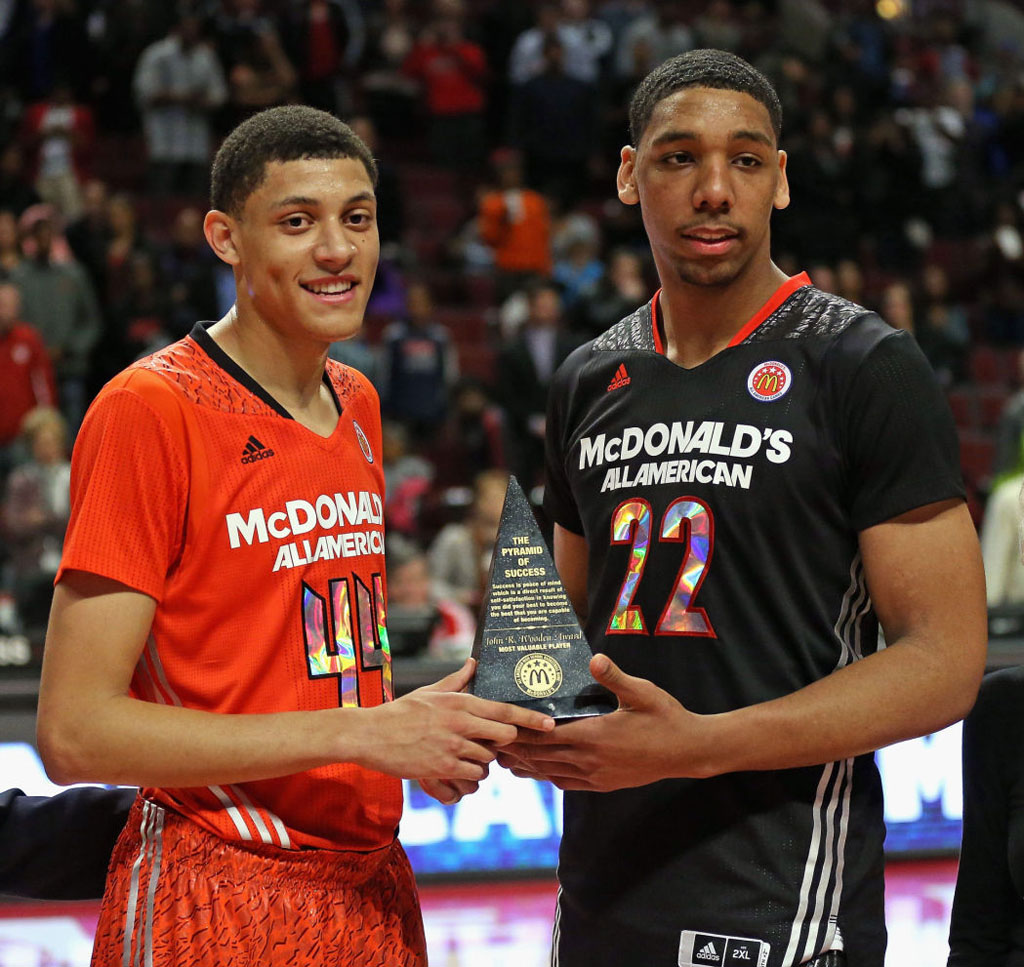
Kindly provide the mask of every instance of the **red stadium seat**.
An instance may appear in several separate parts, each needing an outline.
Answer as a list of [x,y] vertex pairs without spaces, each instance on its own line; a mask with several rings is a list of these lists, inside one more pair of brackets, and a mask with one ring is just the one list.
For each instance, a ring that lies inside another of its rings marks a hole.
[[490,346],[479,344],[461,344],[459,348],[459,367],[461,375],[473,377],[488,385],[492,385],[495,378],[495,352]]
[[959,387],[948,392],[947,397],[958,430],[977,430],[980,426],[979,411],[976,391],[971,387]]
[[969,361],[969,369],[971,381],[983,386],[1004,386],[1010,383],[1010,375],[1007,371],[1006,357],[1001,352],[989,345],[979,345],[972,349]]
[[965,478],[970,485],[982,491],[986,491],[992,468],[995,452],[995,443],[990,435],[978,432],[963,432],[960,436],[960,446],[961,466]]
[[977,401],[981,424],[983,428],[993,428],[998,424],[1010,392],[1002,387],[989,386],[979,389]]

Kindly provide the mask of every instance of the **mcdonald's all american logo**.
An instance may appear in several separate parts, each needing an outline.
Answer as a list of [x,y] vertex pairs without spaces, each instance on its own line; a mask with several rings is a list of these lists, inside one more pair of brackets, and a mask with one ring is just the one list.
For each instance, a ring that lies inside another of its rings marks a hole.
[[561,687],[563,675],[560,665],[554,658],[544,653],[535,652],[528,654],[519,660],[514,669],[514,681],[519,689],[532,698],[544,698],[553,694]]
[[372,464],[374,461],[372,450],[365,434],[360,425],[353,419],[353,425],[358,442],[365,459]]
[[771,402],[781,397],[789,390],[792,380],[791,370],[784,364],[777,361],[766,361],[756,366],[748,376],[747,385],[748,391],[754,399],[764,402]]

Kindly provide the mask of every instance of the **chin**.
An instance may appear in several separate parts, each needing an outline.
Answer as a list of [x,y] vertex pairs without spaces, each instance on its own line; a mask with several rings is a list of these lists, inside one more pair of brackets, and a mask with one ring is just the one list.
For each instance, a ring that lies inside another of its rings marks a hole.
[[346,313],[345,318],[325,318],[311,321],[307,331],[331,342],[347,340],[358,334],[363,326],[363,314],[361,309],[358,314]]
[[692,285],[704,287],[725,287],[735,282],[741,273],[741,269],[733,265],[718,265],[696,266],[691,263],[677,266],[677,273],[682,282]]

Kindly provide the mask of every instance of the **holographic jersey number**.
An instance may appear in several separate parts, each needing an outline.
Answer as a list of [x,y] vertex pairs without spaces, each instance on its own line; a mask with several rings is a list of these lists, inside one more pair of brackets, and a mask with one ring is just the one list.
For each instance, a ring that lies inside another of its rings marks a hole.
[[[360,705],[360,687],[372,687],[363,673],[378,673],[382,702],[393,700],[391,657],[386,625],[386,607],[381,575],[373,575],[373,595],[358,576],[354,575],[357,620],[353,620],[349,578],[334,579],[328,582],[328,601],[303,582],[302,612],[308,671],[311,678],[337,677],[340,707],[355,707]],[[378,704],[367,695],[366,705]]]
[[[671,503],[663,516],[659,538],[661,542],[686,544],[673,592],[663,610],[655,631],[659,635],[681,635],[717,637],[704,609],[694,606],[694,600],[702,582],[712,553],[714,538],[713,516],[706,504],[694,497],[681,497]],[[614,513],[611,525],[611,543],[632,545],[626,574],[607,630],[608,634],[648,634],[647,628],[640,608],[633,603],[650,551],[652,512],[649,504],[642,498],[622,503]]]
[[638,633],[647,634],[647,630],[641,610],[632,604],[646,563],[650,546],[651,522],[652,514],[650,506],[646,500],[638,499],[623,503],[617,509],[612,519],[611,530],[611,544],[632,544],[626,575],[619,594],[616,606],[609,623],[608,633]]

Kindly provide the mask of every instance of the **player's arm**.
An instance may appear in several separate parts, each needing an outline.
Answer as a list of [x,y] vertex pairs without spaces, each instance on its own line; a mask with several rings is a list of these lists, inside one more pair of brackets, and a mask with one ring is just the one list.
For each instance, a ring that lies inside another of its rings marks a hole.
[[734,771],[774,769],[812,765],[865,753],[900,740],[935,731],[963,717],[972,705],[984,667],[987,635],[983,577],[977,539],[966,506],[959,500],[928,505],[861,532],[860,542],[868,585],[889,646],[785,697],[721,714],[696,715],[649,681],[626,675],[604,655],[595,656],[591,665],[593,676],[617,695],[621,708],[607,716],[562,724],[552,736],[524,736],[498,759],[519,774],[549,778],[562,788],[605,790],[640,785],[668,777],[706,777]]
[[135,795],[135,789],[74,788],[54,796],[27,796],[15,788],[0,793],[0,893],[35,899],[60,900],[100,898],[103,894],[105,875],[115,843],[123,828]]
[[[976,533],[965,504],[957,499],[923,507],[861,532],[860,543],[868,589],[885,634],[887,647],[789,696],[720,717],[729,720],[715,730],[723,745],[709,760],[710,774],[738,769],[782,768],[835,760],[871,751],[900,740],[936,731],[964,717],[973,705],[986,661],[987,631],[984,579]],[[739,747],[759,735],[762,749]]]
[[588,550],[585,538],[555,523],[553,534],[553,556],[555,565],[570,602],[581,624],[585,623],[588,613],[588,599],[587,595],[588,575]]
[[81,571],[67,571],[56,588],[45,648],[37,727],[38,745],[49,776],[61,784],[90,781],[148,786],[197,786],[256,780],[289,774],[335,762],[350,762],[406,778],[439,777],[478,781],[495,755],[492,748],[512,741],[519,727],[546,729],[554,725],[545,715],[459,693],[473,675],[472,662],[438,683],[381,706],[265,714],[227,715],[141,701],[129,695],[129,684],[151,628],[156,605],[152,598],[119,583]]

